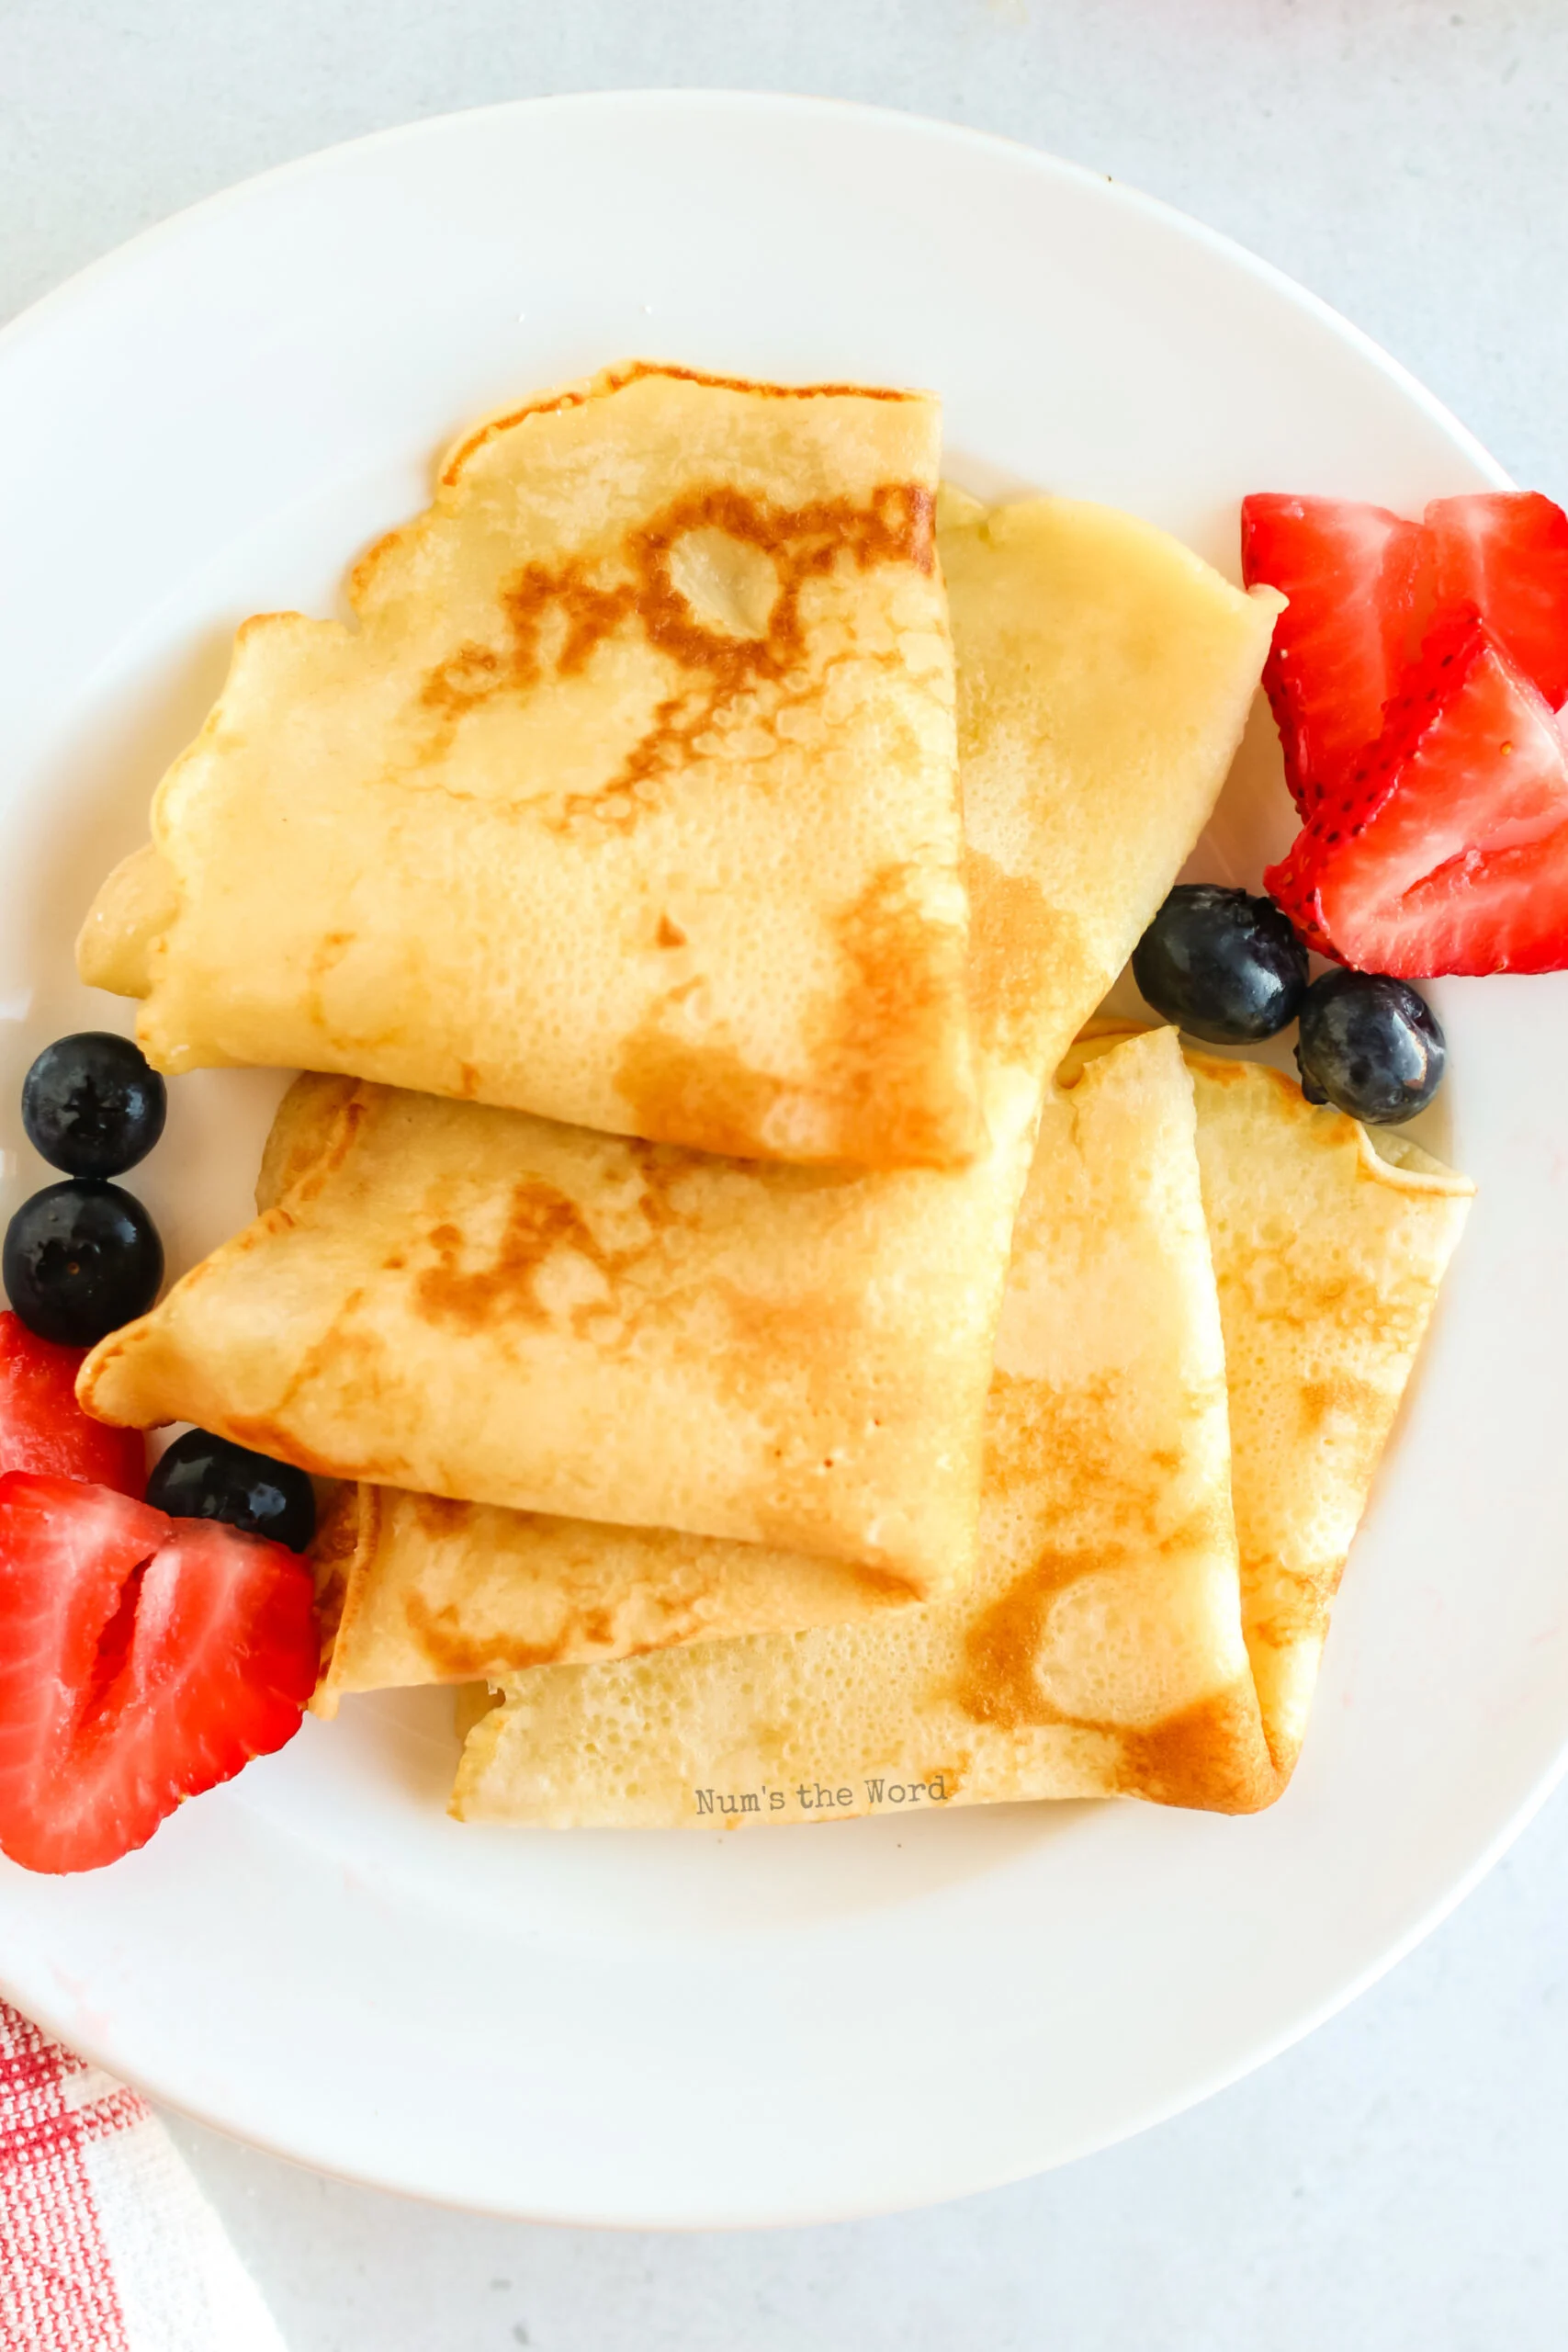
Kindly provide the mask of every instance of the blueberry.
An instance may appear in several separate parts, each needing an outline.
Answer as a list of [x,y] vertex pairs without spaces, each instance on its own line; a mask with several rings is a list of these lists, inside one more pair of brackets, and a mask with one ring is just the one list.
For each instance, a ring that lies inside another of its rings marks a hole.
[[79,1033],[59,1039],[40,1052],[27,1074],[22,1091],[22,1117],[27,1135],[44,1159],[75,1176],[98,1179],[115,1176],[139,1162],[156,1144],[164,1129],[166,1111],[165,1084],[132,1042],[110,1033]]
[[140,1201],[113,1183],[75,1180],[54,1184],[32,1195],[13,1216],[6,1233],[0,1266],[9,1301],[26,1327],[45,1340],[74,1347],[87,1347],[147,1310],[154,1302],[164,1273],[164,1249],[150,1215]]
[[1307,988],[1307,954],[1282,911],[1270,899],[1215,885],[1179,885],[1170,893],[1134,952],[1131,965],[1140,992],[1154,1010],[1197,1038],[1214,1043],[1249,1043],[1272,1035],[1294,1018]]
[[310,1477],[302,1471],[197,1428],[175,1439],[154,1467],[146,1488],[146,1501],[170,1516],[218,1520],[244,1532],[264,1535],[299,1553],[310,1544],[315,1530],[315,1497]]
[[1302,1006],[1296,1057],[1306,1100],[1316,1104],[1326,1102],[1365,1124],[1394,1124],[1412,1118],[1431,1100],[1443,1078],[1446,1043],[1438,1023],[1421,996],[1400,979],[1336,969],[1313,983]]

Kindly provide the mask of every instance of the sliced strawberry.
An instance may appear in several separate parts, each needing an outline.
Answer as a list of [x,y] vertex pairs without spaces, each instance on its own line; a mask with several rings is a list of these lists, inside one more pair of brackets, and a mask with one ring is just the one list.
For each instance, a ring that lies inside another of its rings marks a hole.
[[1281,862],[1265,870],[1264,886],[1288,918],[1308,949],[1332,961],[1344,961],[1325,931],[1317,894],[1317,877],[1325,853],[1322,839],[1308,821]]
[[1266,885],[1314,945],[1356,968],[1407,978],[1568,967],[1568,744],[1547,703],[1471,605],[1438,620],[1375,745],[1348,779],[1323,797],[1286,859],[1266,875]]
[[1475,493],[1436,502],[1427,507],[1426,522],[1432,537],[1437,593],[1440,604],[1473,603],[1502,646],[1555,710],[1568,698],[1568,514],[1540,492]]
[[294,1553],[216,1522],[175,1520],[105,1487],[15,1473],[0,1478],[0,1848],[28,1869],[60,1872],[96,1868],[142,1844],[181,1801],[236,1774],[253,1757],[277,1749],[294,1734],[315,1679],[318,1654],[310,1572]]
[[14,1312],[0,1313],[0,1472],[27,1471],[48,1476],[75,1478],[140,1497],[146,1482],[146,1442],[141,1431],[110,1428],[85,1414],[75,1399],[75,1377],[87,1351],[54,1344],[31,1332]]
[[1422,526],[1374,505],[1330,499],[1258,493],[1243,500],[1242,567],[1247,585],[1271,584],[1290,600],[1277,625],[1263,680],[1280,734],[1288,784],[1299,808],[1308,815],[1320,792],[1339,780],[1381,730],[1384,706],[1418,646],[1433,601],[1429,543]]

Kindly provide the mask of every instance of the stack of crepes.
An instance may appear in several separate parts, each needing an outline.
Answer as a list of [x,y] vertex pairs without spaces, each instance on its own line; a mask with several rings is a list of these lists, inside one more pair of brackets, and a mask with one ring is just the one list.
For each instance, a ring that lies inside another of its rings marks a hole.
[[317,1549],[328,1634],[318,1710],[346,1693],[442,1680],[477,1687],[453,1807],[463,1817],[568,1826],[786,1821],[939,1804],[1123,1792],[1235,1811],[1269,1802],[1298,1754],[1332,1596],[1470,1193],[1411,1147],[1393,1156],[1269,1069],[1182,1054],[1174,1032],[1080,1034],[1197,842],[1239,741],[1280,599],[1238,592],[1162,532],[1110,509],[1044,497],[989,509],[938,486],[940,414],[928,397],[840,386],[784,389],[632,365],[494,420],[457,446],[428,513],[371,550],[353,577],[357,628],[274,615],[246,625],[219,707],[154,797],[152,844],[107,883],[82,937],[85,976],[142,1001],[138,1035],[158,1066],[304,1063],[266,1147],[255,1221],[88,1359],[81,1395],[103,1419],[141,1426],[187,1419],[333,1481]]

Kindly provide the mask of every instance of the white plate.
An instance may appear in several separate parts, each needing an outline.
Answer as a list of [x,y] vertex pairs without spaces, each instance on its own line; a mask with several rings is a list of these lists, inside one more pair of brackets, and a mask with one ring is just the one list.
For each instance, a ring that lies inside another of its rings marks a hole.
[[[361,1702],[168,1824],[147,1851],[74,1882],[0,1871],[0,1971],[14,1999],[79,2048],[187,2111],[321,2167],[479,2208],[603,2222],[804,2221],[947,2198],[1062,2161],[1168,2114],[1258,2062],[1350,1996],[1456,1900],[1543,1792],[1568,1736],[1568,1449],[1560,1431],[1559,1334],[1568,1323],[1568,979],[1453,984],[1438,991],[1452,1049],[1449,1147],[1483,1192],[1342,1600],[1304,1765],[1275,1812],[1239,1823],[1134,1806],[1024,1807],[745,1836],[509,1834],[457,1827],[441,1810],[455,1747],[444,1693]],[[552,100],[428,123],[278,172],[140,241],[47,301],[0,339],[0,636],[4,675],[0,1001],[8,1208],[44,1176],[20,1140],[12,1080],[48,1036],[107,1013],[72,978],[71,933],[106,865],[142,835],[148,790],[216,690],[231,625],[269,605],[331,610],[346,558],[423,500],[431,458],[454,429],[502,400],[634,352],[756,374],[925,383],[943,394],[953,469],[975,488],[1036,483],[1133,507],[1234,569],[1238,495],[1265,486],[1419,503],[1503,477],[1418,386],[1314,301],[1206,232],[1087,174],[991,140],[892,116],[793,100],[669,94]],[[145,1186],[180,1265],[241,1220],[276,1080],[229,1073],[183,1080]],[[1238,876],[1289,831],[1267,728],[1257,729],[1209,847]]]

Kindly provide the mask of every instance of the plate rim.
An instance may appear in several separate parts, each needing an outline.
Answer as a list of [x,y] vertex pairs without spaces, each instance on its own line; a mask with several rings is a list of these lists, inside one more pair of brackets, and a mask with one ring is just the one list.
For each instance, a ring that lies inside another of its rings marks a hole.
[[657,103],[716,111],[833,113],[875,124],[896,124],[957,145],[1004,153],[1024,166],[1097,192],[1098,197],[1164,223],[1285,297],[1356,347],[1461,446],[1472,461],[1502,489],[1517,487],[1479,437],[1401,361],[1344,313],[1273,263],[1166,199],[1011,134],[986,130],[917,111],[837,96],[707,85],[657,85],[570,92],[447,109],[363,133],[280,162],[194,199],[83,265],[0,325],[0,366],[24,340],[95,291],[98,282],[246,200],[359,154],[448,133],[457,125],[496,119],[641,108]]

